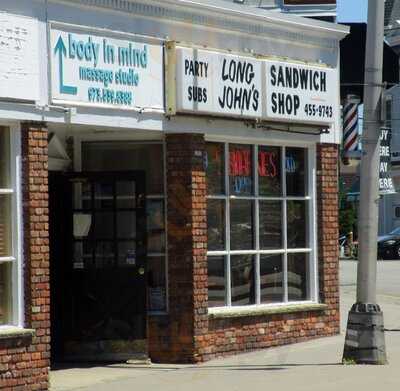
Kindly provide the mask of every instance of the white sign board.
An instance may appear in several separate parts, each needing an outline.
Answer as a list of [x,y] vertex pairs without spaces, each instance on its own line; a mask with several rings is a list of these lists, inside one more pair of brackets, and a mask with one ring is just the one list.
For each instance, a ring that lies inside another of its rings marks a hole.
[[176,99],[177,111],[185,112],[204,113],[229,116],[260,117],[262,112],[261,98],[262,76],[261,62],[254,59],[240,56],[224,54],[189,48],[177,48],[176,79]]
[[149,108],[162,110],[164,106],[163,93],[163,50],[161,44],[151,44],[142,40],[131,38],[118,39],[114,36],[109,36],[102,33],[82,32],[78,30],[58,29],[52,28],[50,33],[51,81],[52,100],[85,105],[127,109],[137,108],[142,109]]
[[176,111],[203,114],[219,115],[229,117],[234,116],[301,123],[330,124],[334,122],[338,112],[338,87],[337,70],[324,67],[312,66],[286,62],[263,60],[196,49],[178,47],[176,51]]
[[12,15],[7,13],[0,13],[0,97],[21,100],[35,101],[39,100],[39,55],[38,32],[38,24],[36,20],[30,18]]
[[327,68],[310,66],[294,63],[270,61],[265,61],[266,84],[265,88],[266,94],[266,110],[265,117],[269,119],[274,119],[288,121],[294,121],[304,123],[312,122],[321,124],[324,123],[329,124],[333,122],[338,114],[337,112],[338,98],[338,88],[337,73],[335,70]]

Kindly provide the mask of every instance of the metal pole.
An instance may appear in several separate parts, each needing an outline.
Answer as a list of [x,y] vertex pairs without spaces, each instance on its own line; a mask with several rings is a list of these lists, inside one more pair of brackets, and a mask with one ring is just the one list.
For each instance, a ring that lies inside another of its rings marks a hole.
[[360,201],[358,221],[358,239],[359,247],[357,277],[357,300],[350,310],[343,356],[343,360],[351,360],[357,363],[381,364],[386,363],[386,353],[384,336],[383,315],[376,301],[377,241],[379,201],[379,137],[381,124],[381,105],[384,21],[384,0],[368,0],[368,15],[365,72],[364,101],[364,123],[362,139],[362,152],[360,176]]

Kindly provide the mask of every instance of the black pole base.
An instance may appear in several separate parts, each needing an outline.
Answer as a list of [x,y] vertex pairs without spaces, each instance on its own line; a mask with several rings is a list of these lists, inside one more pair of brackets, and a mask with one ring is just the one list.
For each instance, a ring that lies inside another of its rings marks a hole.
[[382,365],[387,363],[386,351],[384,333],[384,329],[383,314],[378,304],[355,303],[349,312],[346,335],[342,363],[369,364]]

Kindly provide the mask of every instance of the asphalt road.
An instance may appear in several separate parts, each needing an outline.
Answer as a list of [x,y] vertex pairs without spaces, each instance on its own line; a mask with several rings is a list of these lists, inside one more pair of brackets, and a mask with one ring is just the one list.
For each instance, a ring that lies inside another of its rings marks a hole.
[[[384,314],[385,324],[385,328],[396,329],[400,329],[400,260],[389,261],[387,260],[383,261],[379,260],[377,266],[377,301],[381,308]],[[340,262],[340,282],[341,304],[341,315],[342,330],[344,330],[347,320],[347,312],[356,299],[357,262],[345,260]]]

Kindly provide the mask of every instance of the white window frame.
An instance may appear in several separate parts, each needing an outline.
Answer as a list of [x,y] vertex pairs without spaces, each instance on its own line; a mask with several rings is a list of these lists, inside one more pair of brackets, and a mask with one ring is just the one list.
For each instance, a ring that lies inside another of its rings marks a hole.
[[[209,312],[227,309],[235,309],[259,307],[271,307],[313,303],[319,303],[317,237],[316,176],[316,143],[299,143],[246,140],[236,140],[228,141],[217,138],[207,138],[205,142],[224,143],[225,173],[225,195],[207,195],[207,199],[217,199],[225,201],[225,250],[217,251],[208,251],[206,256],[224,256],[225,262],[225,306],[209,307]],[[254,195],[241,197],[229,195],[229,144],[240,144],[252,146],[253,156]],[[256,293],[255,291],[255,304],[240,306],[232,306],[231,278],[230,273],[230,255],[254,255]],[[254,226],[253,238],[255,246],[255,250],[230,250],[230,201],[235,199],[253,200],[254,204],[253,212]],[[258,168],[258,150],[259,146],[272,146],[281,148],[281,164],[282,170],[281,174],[282,196],[265,197],[259,195],[257,168]],[[260,303],[260,258],[261,254],[282,254],[284,276],[283,281],[284,301],[277,303]],[[282,232],[283,248],[276,250],[261,250],[259,242],[259,201],[282,201]],[[307,153],[306,195],[300,197],[286,195],[285,152],[288,147],[306,148]],[[299,200],[307,202],[306,210],[308,222],[308,229],[306,233],[308,240],[309,247],[303,248],[287,249],[287,236],[286,201]],[[292,253],[304,253],[308,254],[308,299],[303,301],[288,301],[287,271],[287,255]]]
[[19,125],[11,124],[0,124],[1,128],[8,129],[9,133],[10,163],[10,179],[9,188],[0,189],[0,194],[11,196],[11,212],[10,216],[11,224],[11,255],[6,257],[0,257],[0,263],[12,263],[11,276],[11,312],[9,322],[4,325],[0,325],[0,330],[12,327],[22,328],[24,320],[24,313],[22,273],[22,260],[23,256],[22,243],[22,213],[21,190],[21,175],[22,171],[21,162],[21,131]]

